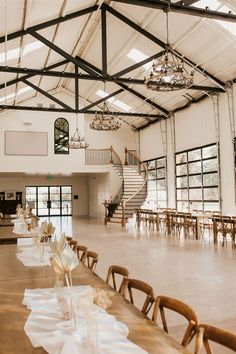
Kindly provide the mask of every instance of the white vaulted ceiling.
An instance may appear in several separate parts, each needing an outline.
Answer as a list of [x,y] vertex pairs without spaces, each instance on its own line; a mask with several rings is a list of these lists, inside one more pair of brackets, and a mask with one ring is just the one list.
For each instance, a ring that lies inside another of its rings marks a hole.
[[[1,15],[0,28],[1,41],[0,46],[0,66],[16,67],[31,69],[42,69],[66,59],[30,34],[21,35],[11,40],[11,34],[21,30],[26,30],[33,26],[82,10],[94,5],[99,5],[97,10],[79,17],[38,30],[39,34],[73,57],[79,56],[95,68],[102,70],[101,11],[102,3],[106,4],[163,42],[166,42],[166,14],[161,10],[148,7],[131,5],[117,1],[87,0],[0,0],[0,11]],[[224,22],[206,18],[170,12],[169,19],[170,45],[177,51],[192,61],[195,65],[194,85],[222,88],[226,82],[231,81],[236,77],[236,22]],[[154,92],[149,90],[142,84],[124,84],[138,94],[125,90],[109,100],[109,110],[126,113],[142,113],[143,117],[122,116],[121,119],[136,128],[142,127],[156,120],[158,116],[168,116],[168,112],[172,112],[197,101],[206,95],[206,90],[189,89],[172,92]],[[111,76],[136,63],[130,56],[130,52],[135,49],[149,57],[163,50],[160,46],[112,14],[107,12],[107,72]],[[9,81],[22,78],[23,74],[12,73],[0,71],[0,105],[31,105],[29,100],[40,93],[21,81],[8,85]],[[51,77],[39,75],[27,79],[41,89],[52,94],[56,89],[60,89],[75,92],[75,84],[72,78]],[[105,91],[103,81],[79,80],[79,94],[85,106],[100,99],[99,92]],[[202,0],[193,2],[190,6],[209,7],[213,10],[226,12],[230,9],[233,14],[236,9],[234,0],[229,1],[217,0]],[[146,72],[146,68],[142,66],[124,75],[123,78],[143,79]],[[106,92],[110,94],[122,88],[116,83],[107,81],[105,88]],[[52,69],[57,71],[74,72],[74,63],[68,63]],[[216,78],[218,82],[196,70],[199,66]],[[102,103],[91,109],[95,110],[102,108]],[[147,118],[146,114],[152,114],[153,118]],[[79,69],[80,73],[87,74],[83,69]]]

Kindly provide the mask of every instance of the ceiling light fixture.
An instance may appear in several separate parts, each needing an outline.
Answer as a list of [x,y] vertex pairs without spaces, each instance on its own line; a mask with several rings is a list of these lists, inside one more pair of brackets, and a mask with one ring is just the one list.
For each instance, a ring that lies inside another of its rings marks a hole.
[[173,91],[187,88],[193,84],[193,78],[194,72],[192,71],[189,73],[184,65],[184,60],[177,57],[173,50],[170,46],[169,41],[169,21],[168,14],[170,10],[170,1],[168,1],[168,6],[163,10],[166,14],[166,23],[167,41],[164,52],[161,57],[154,60],[149,76],[144,78],[144,81],[147,88],[156,91],[163,91],[161,92],[169,91]]
[[[97,111],[95,112],[95,116],[91,122],[90,125],[90,129],[100,131],[110,131],[119,129],[121,125],[121,123],[112,116],[112,112],[110,112],[106,102],[105,100],[101,111]],[[105,85],[105,81],[104,84],[104,92],[106,92]]]
[[78,126],[78,117],[76,113],[76,129],[74,133],[71,137],[69,143],[69,148],[72,149],[85,149],[90,145],[85,142],[84,137],[82,138],[79,133]]

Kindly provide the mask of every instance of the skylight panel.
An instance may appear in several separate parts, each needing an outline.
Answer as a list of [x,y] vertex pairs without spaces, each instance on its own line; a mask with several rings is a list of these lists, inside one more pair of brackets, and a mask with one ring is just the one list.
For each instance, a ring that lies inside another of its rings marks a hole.
[[217,10],[221,5],[221,3],[217,0],[201,0],[196,3],[192,3],[194,4],[192,6],[200,8],[210,7],[208,8],[212,10]]
[[[228,6],[222,4],[220,1],[216,0],[201,0],[196,3],[196,5],[194,2],[193,6],[202,8],[209,7],[210,10],[215,10],[226,13],[229,13],[230,9]],[[222,27],[235,36],[236,36],[236,24],[234,23],[228,22],[221,20],[213,20],[217,23]]]
[[[102,98],[109,96],[110,95],[106,92],[102,90],[97,90],[96,95],[97,95]],[[110,98],[106,100],[109,101],[111,103],[116,99],[113,97]]]
[[[144,60],[148,58],[148,56],[144,54],[144,53],[137,49],[133,48],[127,55],[128,57],[137,63],[142,62],[140,61]],[[143,67],[146,69],[144,70],[149,70],[151,68],[152,64],[152,62],[150,62],[148,63],[143,65]]]
[[[42,42],[38,41],[36,41],[28,44],[24,47],[22,52],[22,56],[24,56],[28,54],[45,46]],[[16,49],[11,49],[7,51],[7,62],[14,59],[18,59],[20,56],[20,48],[14,48]],[[0,63],[5,63],[5,52],[1,52],[3,53],[0,53]]]
[[123,102],[117,99],[118,100],[115,100],[112,104],[117,107],[126,112],[131,112],[133,110],[132,107],[131,107]]
[[[120,109],[125,112],[129,112],[133,111],[132,107],[119,100],[114,98],[115,97],[110,97],[112,98],[107,99],[112,105]],[[109,95],[108,93],[102,90],[97,90],[96,94],[101,97],[103,98]]]
[[31,90],[32,90],[32,88],[28,86],[27,86],[23,88],[19,90],[18,89],[17,95],[15,92],[10,94],[5,97],[6,96],[0,97],[0,103],[4,102],[6,102],[4,101],[9,102],[13,100],[20,95]]

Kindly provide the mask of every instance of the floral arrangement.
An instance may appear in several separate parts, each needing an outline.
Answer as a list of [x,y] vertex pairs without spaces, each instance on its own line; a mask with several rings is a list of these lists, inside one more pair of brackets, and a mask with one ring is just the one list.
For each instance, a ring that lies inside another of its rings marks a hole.
[[41,224],[40,230],[39,232],[43,240],[43,241],[47,241],[51,238],[55,231],[55,227],[53,227],[52,223],[47,223],[46,221]]
[[[56,273],[60,276],[64,276],[66,281],[66,284],[68,289],[70,300],[71,316],[73,320],[75,328],[77,328],[77,322],[76,307],[74,302],[73,291],[72,277],[71,274],[72,270],[78,265],[79,261],[77,257],[68,244],[66,244],[62,250],[58,250],[58,247],[54,255],[50,259],[52,267]],[[64,246],[63,245],[63,241],[65,237],[65,234],[64,237],[61,237],[62,241],[60,242],[59,240],[58,244],[60,243],[60,247]]]
[[103,289],[95,288],[94,291],[94,303],[100,307],[106,310],[108,308],[112,305],[112,300],[110,299],[114,296],[114,292],[105,290]]

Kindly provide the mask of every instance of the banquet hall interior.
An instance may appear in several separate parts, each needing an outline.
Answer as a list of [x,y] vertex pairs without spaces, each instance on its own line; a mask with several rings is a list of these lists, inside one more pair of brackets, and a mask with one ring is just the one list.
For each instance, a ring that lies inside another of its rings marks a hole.
[[[0,298],[0,354],[25,353],[122,354],[194,354],[207,353],[226,354],[236,351],[236,284],[235,280],[236,242],[236,1],[229,0],[0,0]],[[60,304],[55,305],[59,290],[64,294],[64,299],[69,309],[67,315],[59,321]],[[55,328],[47,327],[46,307],[56,310]],[[40,326],[39,311],[43,309],[46,327]],[[96,335],[89,323],[88,316],[96,319]],[[119,275],[120,289],[113,279],[115,269]],[[70,262],[65,271],[62,264],[67,256]],[[87,301],[97,291],[92,304]],[[44,289],[49,290],[42,301]],[[64,324],[72,323],[70,330]],[[75,297],[79,304],[76,311]]]

